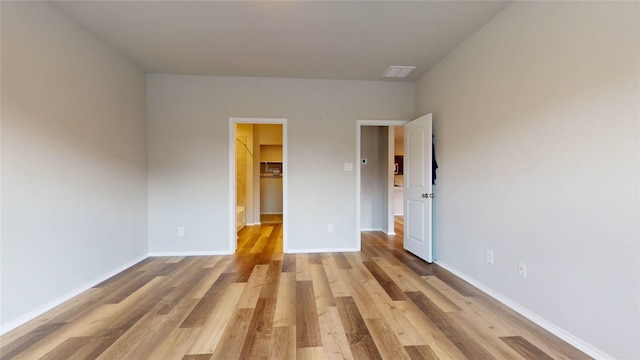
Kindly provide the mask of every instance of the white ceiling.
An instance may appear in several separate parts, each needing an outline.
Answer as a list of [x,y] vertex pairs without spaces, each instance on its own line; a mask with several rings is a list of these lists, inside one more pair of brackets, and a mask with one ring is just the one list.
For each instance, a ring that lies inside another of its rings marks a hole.
[[382,80],[382,75],[389,65],[417,66],[416,70],[405,80],[414,81],[507,6],[507,1],[196,1],[53,1],[54,5],[147,72],[158,73],[313,78],[363,80]]

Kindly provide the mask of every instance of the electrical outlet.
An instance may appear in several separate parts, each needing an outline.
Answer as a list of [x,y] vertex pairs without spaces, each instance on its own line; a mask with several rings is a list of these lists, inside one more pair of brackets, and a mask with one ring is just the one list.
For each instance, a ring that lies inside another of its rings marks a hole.
[[334,232],[334,225],[332,224],[328,224],[328,232]]
[[518,265],[518,273],[520,277],[526,278],[527,276],[527,267],[525,263],[520,262]]
[[184,227],[178,227],[177,234],[179,237],[183,237],[185,232],[185,231]]
[[494,262],[494,254],[492,250],[487,250],[486,255],[486,262],[490,264],[493,264]]

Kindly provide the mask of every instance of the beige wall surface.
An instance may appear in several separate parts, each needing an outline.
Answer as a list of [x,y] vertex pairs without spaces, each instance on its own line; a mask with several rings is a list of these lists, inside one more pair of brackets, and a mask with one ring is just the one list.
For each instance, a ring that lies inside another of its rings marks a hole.
[[[426,74],[417,84],[417,113],[433,112],[439,165],[434,216],[436,256],[438,260],[504,296],[604,353],[601,358],[640,359],[640,261],[639,204],[640,2],[519,2],[513,4]],[[495,252],[495,264],[490,265],[484,260],[487,248]],[[527,263],[527,279],[518,276],[518,262]]]
[[147,254],[146,189],[146,122],[145,75],[139,70],[45,2],[1,2],[2,80],[2,125],[1,272],[1,320],[3,328],[24,320],[73,292],[91,286],[93,281]]
[[[225,253],[229,251],[229,117],[286,118],[288,131],[288,210],[289,247],[291,251],[328,251],[332,249],[353,249],[357,248],[356,209],[356,173],[344,171],[344,162],[358,163],[355,157],[356,121],[360,119],[411,119],[414,113],[415,85],[410,83],[357,81],[193,76],[149,74],[147,78],[148,103],[149,181],[149,244],[151,252],[184,252]],[[185,226],[185,236],[179,239],[175,233],[178,226]],[[334,223],[334,233],[328,233],[326,226]]]

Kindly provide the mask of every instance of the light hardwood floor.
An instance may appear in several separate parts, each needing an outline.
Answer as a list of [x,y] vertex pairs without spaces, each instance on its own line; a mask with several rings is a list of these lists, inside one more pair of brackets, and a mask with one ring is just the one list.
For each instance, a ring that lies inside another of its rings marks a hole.
[[229,359],[589,359],[586,355],[515,313],[437,265],[427,264],[402,249],[402,227],[394,237],[371,231],[362,234],[362,251],[353,253],[282,254],[282,224],[264,224],[242,229],[237,254],[228,256],[149,258],[0,338],[0,359],[175,359],[194,360]]

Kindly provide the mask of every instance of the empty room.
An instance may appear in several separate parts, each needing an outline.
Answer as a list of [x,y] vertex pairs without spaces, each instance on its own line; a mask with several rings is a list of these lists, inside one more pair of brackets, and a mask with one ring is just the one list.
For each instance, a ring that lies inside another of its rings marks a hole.
[[0,2],[0,359],[640,359],[640,1],[7,1]]

